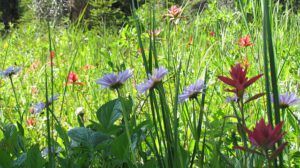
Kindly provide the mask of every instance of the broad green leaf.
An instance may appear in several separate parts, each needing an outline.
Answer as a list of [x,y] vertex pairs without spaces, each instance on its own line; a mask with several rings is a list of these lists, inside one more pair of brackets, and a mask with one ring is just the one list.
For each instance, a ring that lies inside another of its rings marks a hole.
[[120,136],[116,137],[112,143],[111,148],[112,153],[117,159],[121,161],[125,161],[126,159],[127,157],[128,159],[129,153],[129,146],[128,139],[125,133],[121,134]]
[[121,117],[122,113],[122,107],[121,102],[117,99],[110,101],[101,106],[97,111],[97,117],[102,126],[106,129],[108,129],[113,125],[115,121]]
[[66,147],[68,147],[70,144],[68,136],[65,130],[64,131],[64,127],[63,129],[58,123],[57,125],[56,123],[55,128],[60,138],[62,139],[65,146]]
[[68,131],[68,136],[73,140],[87,147],[95,147],[101,143],[105,141],[110,139],[111,138],[107,135],[103,133],[99,132],[94,132],[93,130],[83,127],[77,127],[79,128],[70,129],[72,130]]
[[39,145],[35,145],[31,147],[27,153],[26,166],[26,167],[35,168],[40,168],[44,166],[45,162],[45,160],[43,158],[39,149]]
[[8,168],[12,167],[12,160],[9,154],[4,151],[5,150],[0,150],[0,168]]

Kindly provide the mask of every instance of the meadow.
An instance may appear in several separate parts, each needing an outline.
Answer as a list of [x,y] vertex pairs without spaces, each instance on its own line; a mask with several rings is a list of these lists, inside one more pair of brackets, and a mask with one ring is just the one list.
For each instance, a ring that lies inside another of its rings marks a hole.
[[136,9],[125,24],[120,27],[113,27],[102,25],[89,30],[81,20],[71,24],[42,20],[25,18],[18,26],[0,39],[0,129],[0,167],[6,168],[15,167],[99,167],[103,168],[120,167],[166,168],[203,167],[300,167],[300,105],[299,91],[300,83],[300,17],[299,12],[283,7],[278,1],[235,1],[235,8],[218,5],[216,1],[209,2],[206,9],[199,11],[191,6],[190,1],[166,6],[161,3],[151,1]]

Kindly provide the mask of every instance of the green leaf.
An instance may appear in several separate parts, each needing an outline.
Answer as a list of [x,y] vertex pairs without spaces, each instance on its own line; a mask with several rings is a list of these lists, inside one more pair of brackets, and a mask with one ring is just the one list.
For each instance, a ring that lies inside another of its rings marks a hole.
[[17,125],[19,129],[20,134],[23,136],[24,136],[24,129],[22,125],[22,123],[21,125],[18,121],[17,124]]
[[129,146],[128,139],[125,133],[122,134],[113,141],[111,147],[112,154],[120,161],[125,161],[126,159],[129,155]]
[[45,162],[45,161],[42,156],[39,148],[39,147],[38,143],[37,145],[32,146],[27,153],[26,166],[26,167],[35,168],[40,168],[44,166]]
[[110,101],[101,106],[97,111],[97,117],[102,126],[107,130],[113,125],[115,121],[121,117],[122,113],[122,109],[121,102],[117,99]]
[[68,136],[73,140],[87,147],[95,147],[105,141],[110,139],[111,138],[107,135],[103,133],[99,132],[94,132],[93,130],[83,127],[77,127],[79,128],[74,128],[69,131],[68,132]]
[[8,154],[3,150],[1,148],[0,153],[0,168],[8,168],[12,167],[12,160],[9,154]]
[[24,153],[16,159],[13,164],[14,167],[24,167],[24,165],[27,159],[27,153]]
[[65,130],[64,131],[64,127],[63,129],[58,123],[57,125],[56,123],[55,128],[60,138],[62,139],[65,146],[65,147],[69,147],[70,145],[69,139],[67,134]]

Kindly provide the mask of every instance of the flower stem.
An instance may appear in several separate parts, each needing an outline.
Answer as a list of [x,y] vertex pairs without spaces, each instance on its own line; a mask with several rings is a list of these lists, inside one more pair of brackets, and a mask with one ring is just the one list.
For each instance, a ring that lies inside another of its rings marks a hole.
[[23,121],[23,115],[21,114],[20,107],[18,99],[16,92],[16,90],[14,86],[13,79],[12,81],[12,76],[9,76],[10,81],[14,95],[16,103],[17,109],[17,110],[20,120],[21,125]]
[[122,99],[119,89],[116,89],[118,96],[118,98],[121,104],[123,116],[125,125],[125,129],[127,136],[129,144],[130,152],[131,150],[132,158],[135,166],[136,162],[135,156],[134,154],[134,150],[132,149],[132,145],[130,132],[129,127],[129,122],[127,116],[127,112],[122,100]]

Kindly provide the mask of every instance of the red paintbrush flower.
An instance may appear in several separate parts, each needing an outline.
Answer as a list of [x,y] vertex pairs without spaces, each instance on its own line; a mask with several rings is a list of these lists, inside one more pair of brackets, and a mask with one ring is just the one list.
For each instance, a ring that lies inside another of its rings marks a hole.
[[247,73],[247,69],[248,67],[243,68],[241,65],[242,64],[236,64],[236,65],[231,67],[230,76],[232,77],[218,76],[218,79],[225,83],[226,84],[231,86],[235,88],[233,89],[229,89],[226,91],[233,92],[234,92],[238,98],[243,98],[244,92],[247,87],[251,85],[256,81],[263,75],[261,74],[260,74],[256,76],[249,79],[248,80]]
[[52,60],[55,56],[55,52],[54,51],[50,51],[50,57]]
[[215,32],[213,31],[212,31],[208,34],[212,37],[214,37],[215,36]]
[[239,46],[244,47],[252,46],[253,44],[252,42],[251,44],[250,35],[246,35],[245,37],[240,38],[238,44],[239,42]]
[[281,122],[277,125],[276,125],[274,129],[272,128],[271,124],[266,125],[264,119],[261,119],[256,125],[253,131],[250,130],[246,128],[245,129],[248,135],[250,141],[253,146],[261,148],[265,150],[271,149],[275,144],[277,142],[281,139],[285,133],[282,133],[281,131],[283,124],[283,122]]
[[29,118],[29,120],[28,118],[26,122],[28,126],[35,126],[36,124],[36,123],[35,119],[31,118]]
[[82,82],[78,82],[79,79],[77,74],[74,72],[70,72],[68,76],[68,83],[66,84],[70,84],[83,85],[83,83]]
[[[283,126],[283,122],[281,122],[277,125],[276,125],[274,129],[272,128],[271,124],[266,125],[264,119],[261,119],[256,125],[253,131],[248,130],[250,129],[245,128],[246,131],[248,135],[248,137],[251,143],[255,148],[255,149],[249,149],[244,147],[236,146],[233,148],[246,151],[258,154],[263,155],[269,160],[273,159],[278,156],[277,155],[281,153],[287,144],[287,142],[280,145],[276,150],[271,153],[269,153],[269,149],[270,151],[278,141],[281,140],[285,133],[281,132],[282,126]],[[260,149],[257,151],[256,149]]]

